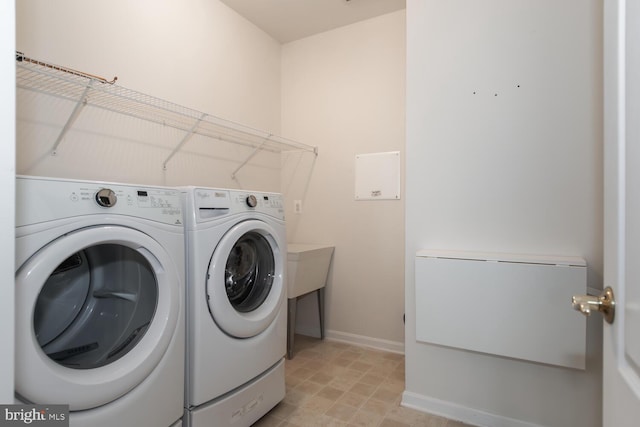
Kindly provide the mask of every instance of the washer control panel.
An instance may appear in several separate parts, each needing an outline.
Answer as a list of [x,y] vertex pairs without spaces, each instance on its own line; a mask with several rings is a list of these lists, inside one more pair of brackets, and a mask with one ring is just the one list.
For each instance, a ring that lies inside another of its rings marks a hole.
[[284,209],[283,198],[281,194],[238,190],[220,189],[194,188],[193,193],[193,204],[199,221],[205,221],[210,219],[237,213],[250,212],[257,212],[281,219],[284,219]]
[[277,193],[252,192],[248,192],[236,190],[230,190],[230,197],[232,206],[234,206],[234,211],[253,211],[258,212],[282,219],[284,218],[284,210],[283,206],[282,195]]

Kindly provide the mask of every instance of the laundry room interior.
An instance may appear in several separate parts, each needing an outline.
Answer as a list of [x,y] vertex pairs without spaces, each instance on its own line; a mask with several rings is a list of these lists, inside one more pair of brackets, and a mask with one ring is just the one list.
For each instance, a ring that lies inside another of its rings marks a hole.
[[[269,33],[232,8],[244,3],[221,0],[116,0],[102,4],[77,0],[22,0],[15,2],[15,21],[3,30],[16,45],[4,46],[4,68],[15,68],[15,50],[28,58],[101,77],[120,87],[202,113],[204,120],[218,120],[252,131],[257,144],[231,142],[101,108],[85,105],[75,118],[74,110],[83,104],[16,87],[15,145],[0,157],[15,157],[15,165],[4,166],[10,174],[170,187],[195,186],[282,194],[287,242],[333,246],[324,295],[324,340],[404,355],[405,383],[401,405],[478,426],[596,427],[602,425],[602,319],[575,312],[567,300],[567,317],[576,316],[576,330],[557,324],[541,304],[519,333],[544,347],[543,331],[554,330],[560,339],[577,331],[582,337],[578,364],[538,358],[536,349],[519,353],[429,342],[422,314],[432,293],[419,289],[417,279],[420,250],[515,254],[583,260],[582,294],[603,289],[603,0],[535,1],[488,0],[484,1],[377,0],[378,10],[367,18],[322,29],[289,37]],[[397,197],[356,197],[358,157],[379,154],[398,154]],[[304,337],[321,338],[316,293],[310,293],[297,301],[295,332]],[[462,314],[461,328],[484,322],[491,329],[490,307],[480,305]],[[335,2],[337,10],[356,8],[370,0],[321,0]],[[13,381],[2,388],[2,402],[13,400]],[[7,301],[14,291],[2,291],[3,306],[12,314]],[[15,360],[3,364],[10,377]],[[502,323],[518,323],[512,318],[499,318]],[[449,323],[446,314],[435,322]],[[3,313],[3,324],[14,322]],[[283,13],[283,23],[294,18]]]

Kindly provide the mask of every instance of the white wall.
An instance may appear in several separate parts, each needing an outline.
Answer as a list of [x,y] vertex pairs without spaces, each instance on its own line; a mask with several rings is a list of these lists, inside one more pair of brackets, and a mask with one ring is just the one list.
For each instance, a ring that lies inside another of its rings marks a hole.
[[[192,0],[177,2],[169,0],[113,1],[108,4],[78,0],[22,0],[17,3],[17,49],[29,57],[111,79],[117,75],[119,85],[204,112],[277,134],[280,134],[280,44],[217,0]],[[73,129],[60,144],[57,156],[50,156],[52,145],[74,106],[50,99],[43,101],[32,94],[18,90],[18,173],[155,184],[178,185],[186,184],[249,188],[274,191],[280,188],[280,155],[261,155],[239,173],[237,182],[230,179],[231,173],[250,152],[247,148],[231,147],[194,136],[170,162],[166,171],[162,171],[162,164],[172,150],[182,139],[183,133],[147,125],[87,107],[80,115]]]
[[[326,327],[330,337],[353,340],[402,351],[404,336],[403,267],[404,193],[400,201],[354,201],[354,170],[356,154],[395,151],[400,151],[404,160],[404,139],[405,16],[403,10],[282,45],[282,131],[291,137],[319,147],[319,155],[316,159],[312,154],[289,154],[283,166],[283,189],[287,202],[288,238],[290,242],[331,244],[336,246],[326,294]],[[318,335],[315,295],[298,302],[298,331]],[[299,215],[293,213],[293,202],[296,198],[302,200],[303,212]]]
[[[351,334],[402,351],[404,336],[403,321],[403,237],[404,201],[353,202],[354,154],[398,150],[404,155],[404,11],[367,21],[282,46],[216,0],[190,0],[186,2],[116,0],[100,10],[100,19],[86,19],[91,13],[86,2],[78,0],[21,0],[17,5],[17,49],[34,58],[118,80],[119,85],[320,147],[320,157],[296,152],[259,156],[232,181],[230,175],[247,151],[194,138],[169,163],[166,173],[160,166],[183,134],[85,108],[59,147],[57,156],[51,156],[51,147],[73,106],[18,90],[18,173],[25,174],[171,185],[191,184],[283,191],[287,199],[288,239],[336,244],[335,264],[327,297],[327,327],[337,334]],[[304,213],[298,216],[292,214],[292,200],[303,199]],[[300,321],[305,322],[303,306]]]
[[[588,260],[588,286],[602,287],[602,0],[568,0],[560,2],[529,0],[515,2],[508,0],[467,1],[407,0],[407,132],[406,299],[407,318],[406,343],[407,382],[404,403],[483,425],[599,426],[601,418],[600,399],[600,319],[588,320],[587,371],[582,372],[462,351],[416,342],[414,291],[414,255],[419,248],[448,249],[580,256]],[[478,307],[479,313],[469,313],[470,322],[486,308]],[[544,322],[544,305],[539,308]]]
[[14,309],[14,236],[15,224],[14,220],[15,142],[15,64],[14,60],[15,42],[15,7],[14,2],[9,1],[0,3],[0,84],[3,95],[0,99],[0,133],[3,139],[0,145],[0,191],[5,201],[5,207],[0,213],[0,270],[1,274],[0,283],[0,339],[3,343],[0,355],[0,403],[13,403],[14,385],[13,375],[14,361],[14,333],[13,329]]

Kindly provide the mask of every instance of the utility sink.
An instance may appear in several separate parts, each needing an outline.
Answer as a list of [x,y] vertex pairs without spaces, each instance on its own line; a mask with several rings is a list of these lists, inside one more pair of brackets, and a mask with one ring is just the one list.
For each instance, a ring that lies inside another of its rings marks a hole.
[[293,243],[288,245],[288,251],[287,264],[288,298],[295,298],[316,290],[325,286],[330,263],[334,248],[333,246],[309,244],[299,244]]
[[294,243],[288,243],[287,271],[288,322],[287,341],[287,356],[290,360],[293,356],[293,348],[297,302],[297,298],[315,291],[317,295],[321,338],[324,338],[324,290],[333,253],[335,247],[327,245]]

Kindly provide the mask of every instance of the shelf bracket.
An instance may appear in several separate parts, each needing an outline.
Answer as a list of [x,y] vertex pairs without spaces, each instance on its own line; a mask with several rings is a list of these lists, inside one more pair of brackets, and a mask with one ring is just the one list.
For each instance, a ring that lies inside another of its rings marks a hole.
[[256,146],[250,155],[232,172],[231,177],[234,181],[236,178],[236,174],[260,151],[267,141],[269,141],[273,134],[269,134],[258,146]]
[[193,136],[201,122],[203,121],[207,114],[203,112],[198,119],[193,125],[187,132],[181,141],[174,149],[166,159],[163,163],[163,170],[167,170],[167,164],[170,160],[182,147],[189,139]]
[[80,113],[87,103],[87,95],[93,84],[94,80],[89,80],[89,81],[83,92],[66,123],[55,142],[52,149],[52,154],[54,157],[57,153],[57,149],[62,140],[66,134],[73,125]]

